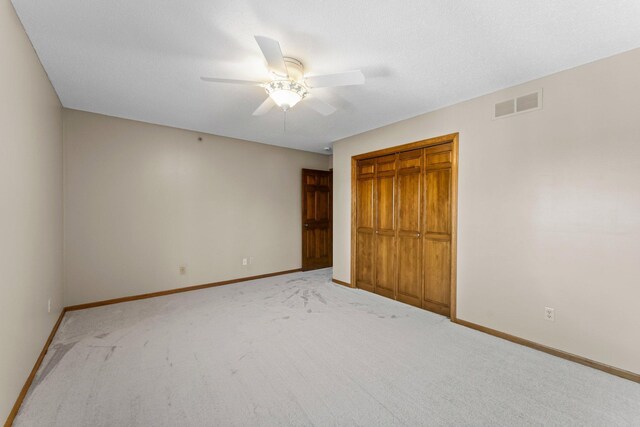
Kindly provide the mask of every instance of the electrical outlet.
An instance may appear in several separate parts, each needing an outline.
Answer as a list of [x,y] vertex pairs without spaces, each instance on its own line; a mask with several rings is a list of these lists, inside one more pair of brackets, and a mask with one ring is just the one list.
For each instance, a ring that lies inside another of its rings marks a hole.
[[545,307],[545,320],[553,322],[555,319],[555,309],[550,307]]
[[243,258],[242,260],[242,264],[243,266],[247,266],[248,264],[248,260],[247,258]]
[[186,274],[186,266],[180,266],[179,269],[180,274],[182,275]]
[[48,313],[51,313],[51,298],[49,298],[48,301],[47,307]]

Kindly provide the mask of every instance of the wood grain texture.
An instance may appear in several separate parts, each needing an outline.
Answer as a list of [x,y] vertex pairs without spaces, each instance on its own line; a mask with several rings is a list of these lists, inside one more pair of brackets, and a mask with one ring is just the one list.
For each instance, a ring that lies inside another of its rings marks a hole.
[[358,251],[355,255],[361,262],[352,264],[355,273],[350,281],[356,286],[373,292],[375,279],[374,261],[375,253],[375,214],[374,210],[375,192],[375,160],[367,160],[355,163],[355,179],[352,183],[356,196],[353,200],[355,205],[352,211],[354,214],[352,218],[355,232],[352,236],[353,243],[352,248]]
[[302,169],[302,271],[330,267],[332,263],[332,171]]
[[458,133],[352,156],[352,184],[351,281],[353,286],[455,318],[456,294]]
[[402,152],[430,147],[455,141],[458,137],[458,132],[450,134],[414,142],[397,146],[387,148],[354,156],[353,157],[354,160],[358,160],[369,159]]
[[357,235],[357,224],[356,213],[357,211],[356,206],[357,200],[356,196],[357,192],[357,182],[358,174],[357,165],[358,163],[356,159],[352,158],[351,161],[351,203],[350,210],[351,224],[350,228],[351,232],[350,247],[350,274],[349,276],[352,287],[356,287],[356,276],[357,278],[356,261]]
[[396,298],[396,274],[397,268],[396,255],[396,191],[397,155],[383,156],[376,159],[374,195],[375,235],[374,242],[374,292],[390,298]]
[[450,296],[451,292],[450,279],[450,242],[446,240],[440,240],[424,238],[424,291],[423,295],[424,301],[434,303],[440,304],[446,307],[450,307]]
[[61,323],[67,309],[63,308],[50,334],[47,339],[41,352],[34,366],[20,392],[16,401],[13,406],[5,423],[4,426],[8,427],[12,425],[31,385],[41,364],[56,333]]
[[450,318],[455,320],[457,311],[457,243],[458,221],[458,169],[459,141],[458,134],[455,134],[452,139],[451,175],[451,270],[450,274],[451,288]]
[[451,297],[451,265],[452,253],[451,248],[452,210],[451,198],[452,188],[451,182],[452,170],[452,143],[448,143],[424,149],[425,172],[424,177],[425,192],[423,255],[424,259],[423,292],[422,307],[450,317]]
[[458,318],[452,318],[453,322],[466,327],[479,331],[528,347],[577,363],[606,372],[610,374],[636,382],[640,384],[640,374],[632,372],[594,361],[590,359],[560,350],[531,341],[503,332],[480,325]]
[[397,266],[397,293],[396,298],[400,301],[420,307],[422,298],[422,257],[420,245],[422,232],[421,220],[422,216],[422,189],[423,157],[421,149],[400,153],[399,158],[397,185]]

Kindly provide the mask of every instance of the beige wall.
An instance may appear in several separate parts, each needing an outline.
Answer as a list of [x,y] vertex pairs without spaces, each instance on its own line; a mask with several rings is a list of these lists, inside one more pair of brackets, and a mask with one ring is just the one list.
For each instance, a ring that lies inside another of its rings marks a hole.
[[[62,124],[60,103],[9,1],[1,0],[0,5],[0,271],[2,275],[0,282],[0,422],[6,418],[31,370],[62,308]],[[47,308],[49,297],[52,303],[51,314]]]
[[[350,282],[350,159],[352,155],[454,132],[460,132],[458,278],[458,316],[463,319],[628,370],[640,372],[640,151],[640,49],[629,52],[339,141],[334,146],[334,278]],[[544,88],[544,110],[492,121],[493,103],[539,89]],[[544,306],[556,308],[556,319],[554,323],[543,320]]]
[[[328,156],[204,134],[203,141],[198,141],[198,133],[77,111],[64,110],[65,156],[65,301],[69,305],[298,268],[301,264],[301,168],[327,169]],[[252,263],[246,267],[241,264],[244,257],[253,257]],[[187,267],[186,275],[178,274],[181,264]]]

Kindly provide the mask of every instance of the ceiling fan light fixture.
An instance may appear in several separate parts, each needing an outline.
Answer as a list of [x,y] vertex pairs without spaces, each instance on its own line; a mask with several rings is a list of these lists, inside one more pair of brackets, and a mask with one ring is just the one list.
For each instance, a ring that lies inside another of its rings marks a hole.
[[[293,107],[307,96],[309,91],[315,88],[357,85],[364,84],[365,80],[364,76],[360,70],[354,70],[345,72],[305,77],[304,66],[297,58],[283,56],[279,41],[263,36],[254,36],[267,63],[267,70],[271,73],[273,81],[265,82],[213,77],[201,77],[202,80],[209,82],[256,86],[264,88],[268,96],[252,114],[254,116],[261,116],[267,113],[276,105],[285,112]],[[330,116],[337,109],[316,96],[312,96],[306,102],[307,106],[324,116]]]
[[308,92],[305,86],[292,80],[276,80],[265,85],[265,89],[267,93],[278,107],[285,111],[286,111],[294,106],[306,96]]

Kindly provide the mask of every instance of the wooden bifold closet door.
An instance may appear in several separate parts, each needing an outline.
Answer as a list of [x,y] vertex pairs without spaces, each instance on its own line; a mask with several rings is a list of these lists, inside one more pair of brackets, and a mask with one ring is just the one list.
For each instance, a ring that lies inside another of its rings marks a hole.
[[398,266],[397,299],[403,302],[417,306],[421,306],[422,292],[422,256],[421,243],[422,227],[421,223],[422,217],[422,189],[423,155],[422,150],[416,150],[399,154],[398,183],[398,202],[397,213],[398,221],[397,250]]
[[396,205],[395,201],[396,179],[396,155],[376,158],[376,174],[374,196],[375,229],[374,242],[374,289],[376,293],[393,299],[395,295],[396,271],[396,235],[395,212]]
[[357,161],[355,172],[355,283],[356,287],[445,315],[450,315],[451,297],[452,227],[452,143],[446,143],[431,147],[411,150]]
[[356,206],[356,257],[358,260],[355,271],[355,280],[359,288],[374,292],[374,235],[375,231],[374,218],[374,197],[375,175],[375,160],[363,160],[358,162],[356,174],[357,175],[356,190],[357,197]]
[[423,307],[447,316],[450,314],[451,276],[450,278],[451,266],[451,177],[452,173],[451,162],[452,151],[448,144],[425,149],[424,197],[425,207],[423,218],[424,225],[423,250],[424,258]]

